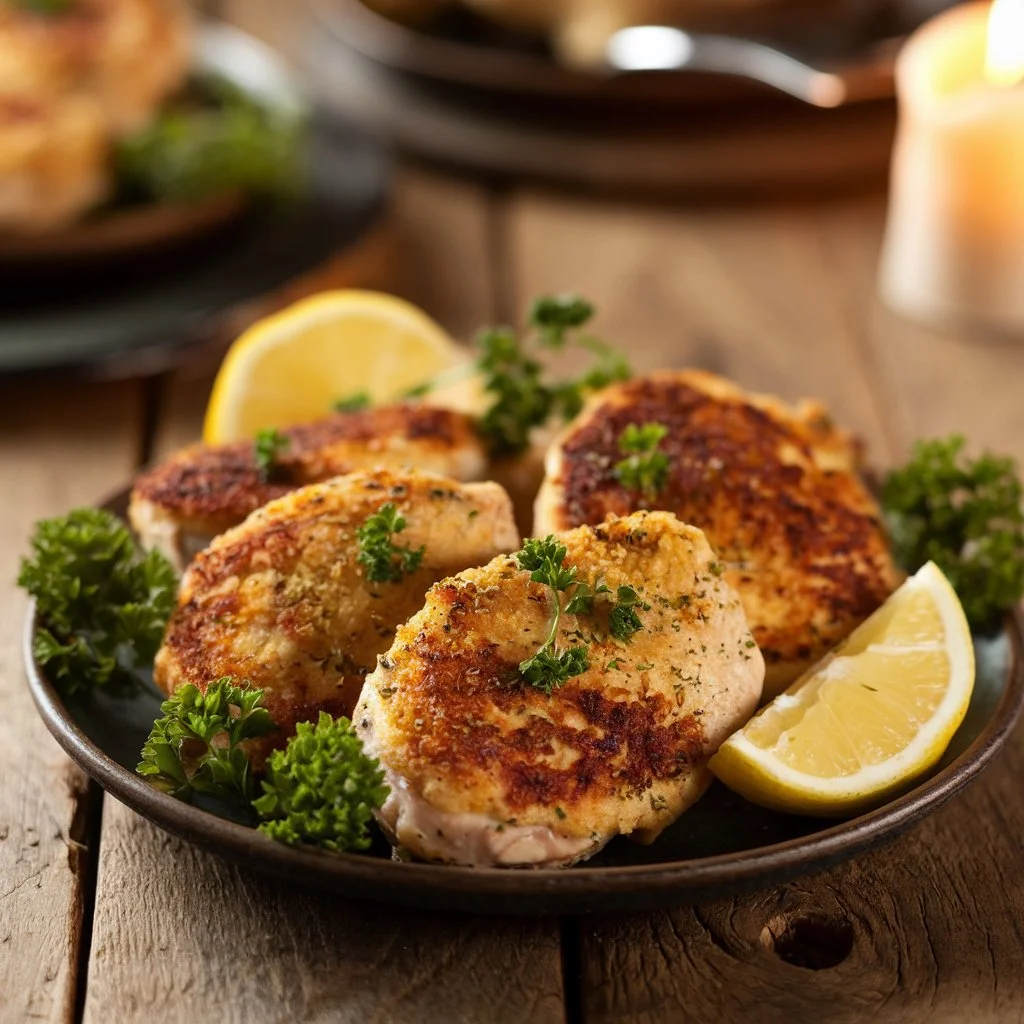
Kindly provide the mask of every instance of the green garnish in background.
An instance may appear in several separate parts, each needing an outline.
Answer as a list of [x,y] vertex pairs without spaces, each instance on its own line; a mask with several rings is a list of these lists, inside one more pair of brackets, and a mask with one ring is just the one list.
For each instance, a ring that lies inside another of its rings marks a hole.
[[359,551],[357,561],[365,568],[367,580],[376,583],[392,582],[397,583],[420,567],[425,553],[425,546],[414,549],[393,544],[393,536],[404,531],[407,523],[393,503],[387,503],[367,519],[357,532]]
[[118,177],[128,198],[163,201],[190,201],[230,193],[288,198],[300,189],[305,129],[305,113],[267,104],[224,78],[210,75],[198,80],[189,94],[165,106],[149,125],[118,143],[116,158]]
[[973,629],[986,630],[998,625],[999,616],[1014,606],[1024,595],[1024,494],[1014,459],[986,453],[973,460],[964,453],[965,439],[958,434],[945,439],[920,441],[915,446],[909,463],[887,475],[882,488],[882,503],[896,559],[911,574],[931,559],[943,570],[959,597]]
[[366,754],[350,722],[344,718],[335,719],[321,711],[317,724],[299,723],[286,749],[273,752],[268,759],[266,777],[262,783],[263,795],[252,803],[262,819],[259,830],[271,838],[289,845],[310,844],[334,851],[367,849],[371,843],[368,828],[375,809],[381,807],[389,792],[378,761]]
[[244,684],[239,686],[228,676],[209,684],[205,693],[192,684],[185,684],[161,705],[162,717],[154,722],[136,771],[159,789],[183,800],[189,800],[194,793],[210,794],[250,804],[254,787],[248,755],[241,745],[244,741],[265,736],[276,729],[268,711],[261,706],[263,691]]
[[141,684],[140,672],[148,672],[161,642],[164,629],[176,602],[177,577],[168,561],[157,551],[140,554],[127,527],[111,512],[83,507],[64,516],[37,522],[31,541],[32,555],[22,561],[17,583],[35,597],[38,623],[33,640],[33,654],[53,682],[65,695],[97,688],[124,693]]

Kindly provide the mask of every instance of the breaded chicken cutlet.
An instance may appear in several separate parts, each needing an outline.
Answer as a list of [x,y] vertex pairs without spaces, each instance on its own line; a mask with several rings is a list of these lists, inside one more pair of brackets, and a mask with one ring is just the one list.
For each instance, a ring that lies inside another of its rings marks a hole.
[[412,404],[380,407],[336,415],[319,421],[282,430],[289,444],[276,459],[274,475],[268,480],[260,473],[252,441],[217,446],[195,445],[182,449],[165,462],[141,474],[135,482],[127,515],[143,547],[160,549],[180,571],[215,536],[243,521],[251,512],[296,488],[361,469],[413,467],[466,481],[480,479],[486,474],[486,452],[471,420],[462,413]]
[[366,682],[353,721],[368,753],[380,760],[391,792],[378,817],[392,841],[423,859],[479,866],[560,866],[587,858],[616,835],[633,833],[649,842],[701,796],[710,780],[706,761],[728,735],[748,720],[760,699],[764,667],[735,592],[716,575],[715,556],[701,532],[665,512],[641,512],[594,527],[583,526],[557,538],[568,549],[564,563],[586,580],[636,588],[643,600],[640,629],[626,642],[609,636],[607,614],[564,615],[557,641],[570,646],[587,637],[589,668],[548,693],[525,681],[518,666],[544,642],[552,615],[552,592],[507,555],[433,585],[424,608],[399,629],[393,645]]
[[[274,501],[219,538],[195,560],[181,582],[178,606],[171,618],[154,664],[154,680],[168,694],[187,682],[202,689],[221,676],[235,676],[265,690],[265,703],[280,730],[261,746],[282,745],[298,721],[315,720],[320,710],[350,716],[366,675],[391,644],[396,627],[423,606],[425,592],[436,581],[519,546],[508,495],[495,483],[464,484],[431,473],[378,470],[357,473],[300,489]],[[373,583],[371,570],[360,560],[359,528],[389,503],[407,521],[392,543],[423,554],[418,565],[396,579]]]
[[[536,503],[535,531],[559,531],[647,506],[672,511],[682,520],[702,529],[725,566],[725,579],[739,592],[754,636],[767,662],[765,698],[774,696],[841,640],[887,598],[899,581],[876,503],[856,473],[857,451],[851,439],[831,425],[822,407],[810,402],[793,409],[773,397],[751,394],[713,374],[692,371],[659,373],[614,386],[596,395],[548,451],[545,480]],[[669,460],[664,487],[646,496],[619,483],[615,468],[625,457],[619,442],[628,425],[660,424],[668,430],[656,449]]]

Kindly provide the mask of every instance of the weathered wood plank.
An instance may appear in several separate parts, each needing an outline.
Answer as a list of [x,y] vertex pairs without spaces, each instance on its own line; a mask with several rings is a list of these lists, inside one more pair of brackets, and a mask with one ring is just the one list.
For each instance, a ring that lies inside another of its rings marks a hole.
[[512,277],[521,306],[540,291],[575,290],[595,301],[599,309],[596,331],[628,351],[636,369],[695,366],[726,374],[744,385],[792,400],[805,396],[823,399],[840,423],[858,431],[866,440],[873,458],[886,460],[891,446],[881,406],[885,403],[869,380],[858,317],[851,316],[847,283],[837,276],[838,267],[828,257],[828,237],[820,207],[808,205],[676,208],[593,202],[530,194],[508,206],[507,227]]
[[[513,923],[402,912],[306,892],[227,865],[169,837],[108,798],[104,811],[93,943],[89,968],[86,1021],[141,1021],[158,1014],[164,1024],[208,1019],[214,1010],[223,1020],[322,1021],[561,1021],[563,1016],[558,925],[551,921]],[[458,334],[491,317],[491,300],[486,282],[486,212],[484,194],[472,188],[463,193],[428,176],[409,175],[397,197],[404,269],[411,297],[419,301]],[[155,445],[157,456],[197,437],[210,378],[182,372],[173,383],[160,408]]]
[[[875,268],[882,221],[880,200],[858,199],[806,207],[657,212],[587,206],[536,197],[511,210],[510,227],[521,296],[552,287],[575,287],[601,301],[603,334],[628,346],[639,366],[700,364],[790,398],[807,391],[827,401],[839,421],[868,437],[875,460],[899,457],[912,437],[961,429],[979,443],[1022,454],[1024,418],[1017,393],[1024,374],[1024,350],[971,344],[898,321],[874,297]],[[1019,1020],[1023,985],[1014,966],[1022,942],[1024,807],[1017,796],[1024,740],[1021,736],[981,782],[896,845],[829,872],[771,891],[640,918],[585,921],[581,927],[582,1005],[586,1021],[640,1022],[750,1020],[778,1022],[826,1017],[831,1021],[902,1021]]]
[[563,1021],[557,929],[547,921],[512,922],[405,912],[312,892],[236,868],[164,834],[122,806],[106,800],[85,1024],[144,1021],[157,1016],[167,1024],[216,1019],[228,1022],[333,1022],[406,1021],[476,1024],[481,1021]]
[[69,1021],[73,1014],[88,848],[93,838],[86,834],[88,798],[86,777],[71,765],[38,718],[24,683],[21,646],[26,601],[13,584],[33,521],[101,498],[129,477],[137,454],[139,413],[137,388],[131,385],[34,385],[5,389],[0,400],[0,486],[6,498],[0,505],[0,726],[0,952],[0,1020],[14,1022],[32,1020]]

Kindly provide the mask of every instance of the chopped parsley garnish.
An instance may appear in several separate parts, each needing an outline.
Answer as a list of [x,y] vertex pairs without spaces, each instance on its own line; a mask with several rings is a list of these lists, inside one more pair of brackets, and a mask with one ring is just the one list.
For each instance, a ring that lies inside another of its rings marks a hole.
[[195,792],[241,801],[247,806],[252,800],[254,787],[249,758],[242,744],[247,740],[266,736],[276,728],[267,709],[261,706],[263,691],[245,684],[238,686],[231,677],[224,677],[210,684],[204,693],[192,684],[185,684],[161,705],[162,717],[154,722],[136,771],[158,788],[180,799],[189,800]]
[[659,492],[664,489],[668,477],[669,467],[668,457],[657,449],[669,429],[660,423],[647,423],[642,425],[630,424],[623,430],[618,443],[620,451],[626,457],[614,466],[614,475],[623,487],[638,492],[648,501],[654,500]]
[[367,409],[372,406],[372,397],[368,391],[362,391],[339,399],[332,403],[332,408],[334,412],[341,413],[351,413]]
[[[531,581],[547,586],[552,592],[554,608],[547,637],[536,653],[519,664],[519,671],[526,681],[549,695],[570,678],[583,674],[590,668],[589,645],[584,642],[560,648],[557,641],[559,628],[563,614],[590,616],[594,614],[596,601],[602,595],[611,595],[611,589],[602,582],[591,584],[579,578],[577,566],[564,566],[568,550],[551,535],[543,539],[528,539],[516,557],[519,567],[531,573]],[[632,587],[620,586],[615,595],[609,615],[609,632],[616,640],[627,641],[642,627],[636,608],[646,608]],[[568,598],[563,605],[562,594]],[[584,637],[580,632],[572,635]]]
[[128,693],[141,684],[141,674],[151,666],[176,600],[177,581],[173,569],[164,556],[155,550],[141,556],[127,527],[110,512],[83,507],[64,516],[38,522],[30,542],[33,554],[22,561],[17,583],[35,598],[38,623],[33,640],[34,656],[65,695],[95,688]]
[[407,575],[417,570],[421,565],[425,552],[425,545],[415,549],[394,545],[392,537],[404,531],[407,524],[405,518],[400,515],[395,504],[387,503],[367,519],[357,532],[359,548],[358,562],[365,567],[367,579],[374,583],[399,582]]
[[378,760],[367,755],[349,720],[320,712],[318,723],[299,723],[285,750],[273,751],[267,762],[267,775],[262,783],[263,793],[252,805],[263,820],[257,828],[271,838],[289,845],[308,844],[335,851],[367,849],[370,845],[369,826],[375,809],[382,806],[389,793]]
[[627,586],[618,586],[615,603],[609,615],[609,631],[612,637],[621,641],[629,641],[635,633],[644,627],[637,610],[648,610],[650,606],[643,602],[634,588]]
[[936,563],[956,590],[972,628],[984,630],[995,626],[1001,613],[1011,609],[1024,595],[1024,511],[1022,507],[1022,486],[1014,459],[986,453],[973,460],[964,454],[965,438],[956,434],[948,439],[917,442],[908,465],[889,474],[882,487],[882,502],[896,558],[905,571],[914,572],[930,560]]
[[254,440],[254,457],[257,470],[262,481],[267,482],[271,481],[278,477],[281,471],[280,458],[290,447],[291,443],[289,437],[272,428],[258,431]]

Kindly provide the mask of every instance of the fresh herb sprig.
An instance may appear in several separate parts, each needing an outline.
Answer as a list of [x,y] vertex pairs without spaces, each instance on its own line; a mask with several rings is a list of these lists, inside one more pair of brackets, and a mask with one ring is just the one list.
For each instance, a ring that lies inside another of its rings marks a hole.
[[84,507],[64,516],[38,522],[31,540],[32,556],[22,560],[17,583],[35,598],[39,624],[33,639],[34,656],[65,695],[95,688],[128,693],[141,683],[141,673],[149,668],[162,640],[164,628],[175,604],[177,583],[171,564],[156,550],[141,556],[128,529],[113,513]]
[[658,450],[660,443],[668,433],[668,428],[659,423],[646,423],[642,425],[630,424],[623,430],[618,442],[620,451],[626,457],[614,466],[614,475],[623,487],[640,493],[647,502],[653,501],[666,485],[669,471],[669,461],[667,456]]
[[258,827],[265,835],[289,845],[304,844],[317,846],[333,851],[366,849],[371,844],[368,828],[375,809],[382,805],[389,793],[378,761],[366,754],[349,721],[321,712],[317,724],[299,723],[286,749],[273,752],[267,761],[267,774],[262,783],[263,794],[252,804],[263,820]]
[[406,576],[416,571],[420,567],[426,550],[424,544],[417,549],[396,545],[392,538],[405,530],[407,523],[394,503],[387,503],[367,519],[357,532],[359,551],[357,561],[365,568],[367,580],[374,583],[399,582]]
[[1024,597],[1024,493],[1015,460],[986,453],[973,460],[964,453],[965,438],[957,434],[944,440],[918,441],[907,465],[889,474],[882,486],[882,502],[897,562],[910,573],[930,560],[935,562],[951,582],[973,628],[984,630],[996,625],[1000,615]]
[[158,788],[182,800],[190,800],[195,792],[250,804],[255,792],[248,754],[242,745],[245,741],[266,736],[276,728],[267,708],[262,707],[263,691],[245,684],[237,686],[231,677],[224,677],[210,684],[204,692],[192,684],[185,684],[161,705],[162,717],[155,721],[136,770]]
[[[532,431],[555,418],[569,420],[579,412],[588,393],[632,376],[628,361],[610,346],[582,330],[595,314],[592,305],[576,294],[536,298],[529,311],[525,333],[521,335],[506,325],[483,330],[477,338],[478,355],[473,363],[460,370],[461,375],[477,372],[490,401],[477,426],[493,456],[515,455],[529,447]],[[541,358],[545,354],[562,351],[572,346],[591,355],[594,363],[579,376],[553,380]],[[408,391],[407,397],[419,397],[453,380],[450,372]]]
[[[571,677],[583,674],[590,668],[586,645],[573,645],[559,650],[557,644],[559,626],[564,610],[561,595],[577,584],[578,567],[563,565],[568,550],[551,536],[544,539],[528,539],[517,556],[519,568],[531,572],[530,580],[551,588],[554,608],[547,637],[537,652],[520,663],[519,671],[530,684],[550,695],[554,688],[563,684]],[[594,599],[588,594],[581,601]],[[570,601],[570,606],[575,599],[575,594]]]
[[262,482],[269,482],[280,476],[282,469],[280,462],[281,456],[288,451],[292,443],[288,436],[273,428],[258,430],[253,443],[253,451],[256,467]]
[[[568,549],[550,535],[544,539],[528,539],[516,557],[519,568],[531,572],[530,581],[547,586],[551,590],[554,606],[547,637],[535,654],[520,663],[519,670],[525,680],[549,695],[570,678],[586,673],[590,666],[588,644],[577,644],[559,648],[558,633],[563,615],[589,616],[595,613],[596,602],[604,595],[612,595],[611,589],[601,581],[592,584],[579,578],[578,567],[564,565]],[[614,595],[609,613],[609,634],[617,640],[628,642],[637,631],[643,628],[638,612],[648,608],[633,587],[619,586]]]
[[[521,338],[509,327],[499,327],[484,332],[478,339],[479,350],[478,367],[483,376],[484,389],[493,397],[481,420],[480,429],[494,455],[516,454],[528,447],[532,430],[545,424],[554,417],[568,420],[578,414],[588,393],[631,376],[630,366],[623,356],[605,343],[581,331],[594,315],[594,307],[578,296],[569,294],[561,296],[543,296],[535,300],[529,313],[527,334]],[[539,351],[563,351],[572,344],[595,357],[595,364],[580,376],[552,381],[546,379],[545,366],[534,357]]]

